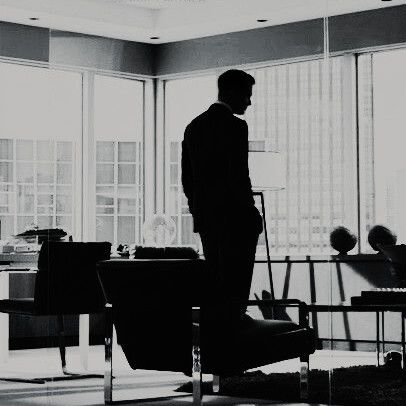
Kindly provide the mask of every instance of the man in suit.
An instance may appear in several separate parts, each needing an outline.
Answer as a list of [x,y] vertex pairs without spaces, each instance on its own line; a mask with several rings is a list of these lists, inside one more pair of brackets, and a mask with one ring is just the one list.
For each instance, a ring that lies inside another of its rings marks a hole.
[[262,229],[262,218],[254,204],[248,166],[248,130],[247,123],[234,115],[242,115],[251,104],[252,88],[256,81],[252,76],[243,71],[234,69],[224,72],[218,79],[218,100],[189,124],[186,128],[182,145],[182,184],[194,222],[194,231],[200,234],[204,253],[208,266],[210,289],[210,300],[214,305],[211,316],[237,322],[245,317],[246,306],[236,304],[248,300],[251,284],[257,241]]

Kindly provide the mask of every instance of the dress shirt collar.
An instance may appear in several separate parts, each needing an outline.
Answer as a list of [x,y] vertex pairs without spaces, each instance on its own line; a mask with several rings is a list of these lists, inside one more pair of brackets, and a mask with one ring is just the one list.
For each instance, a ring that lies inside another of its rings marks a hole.
[[216,104],[221,105],[225,107],[232,113],[233,113],[232,109],[229,104],[226,103],[222,101],[218,100],[213,104]]

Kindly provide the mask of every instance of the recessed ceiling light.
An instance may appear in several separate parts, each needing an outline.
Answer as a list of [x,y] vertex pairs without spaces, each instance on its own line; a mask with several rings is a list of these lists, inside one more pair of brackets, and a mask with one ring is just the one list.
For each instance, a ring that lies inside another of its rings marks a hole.
[[269,20],[265,19],[257,19],[257,22],[263,23],[261,22],[266,22]]
[[150,39],[152,40],[156,40],[160,38],[157,36],[151,36]]
[[37,17],[30,17],[29,19],[32,21],[37,21],[40,19]]

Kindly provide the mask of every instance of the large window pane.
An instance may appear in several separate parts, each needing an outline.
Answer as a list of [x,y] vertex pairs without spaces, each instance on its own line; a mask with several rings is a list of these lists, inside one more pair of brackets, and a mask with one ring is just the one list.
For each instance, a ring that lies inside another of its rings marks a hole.
[[[253,90],[252,106],[248,110],[245,118],[249,126],[250,146],[251,150],[279,151],[284,155],[286,163],[285,189],[266,193],[265,200],[270,247],[273,254],[330,253],[329,235],[334,227],[343,225],[357,232],[357,178],[354,94],[355,66],[353,57],[333,57],[325,70],[324,60],[319,60],[248,70],[257,80]],[[166,189],[166,211],[177,219],[178,234],[174,244],[196,245],[196,236],[192,232],[192,224],[182,192],[180,167],[181,151],[180,145],[186,125],[216,99],[216,76],[208,76],[167,81],[165,85]],[[264,236],[260,235],[258,246],[264,248]]]
[[[262,68],[249,71],[257,80],[253,90],[252,107],[247,110],[246,119],[248,123],[251,149],[278,151],[284,155],[286,163],[285,189],[266,193],[266,211],[271,253],[291,254],[304,253],[331,253],[329,237],[333,228],[340,225],[350,228],[353,232],[357,232],[356,147],[354,105],[354,57],[337,57],[330,59],[328,72],[324,68],[324,60],[319,60]],[[325,74],[327,74],[328,88],[325,88]]]
[[[65,184],[72,185],[81,163],[74,156],[80,156],[80,150],[82,131],[82,74],[19,65],[0,63],[0,197],[7,196],[7,204],[3,205],[8,215],[1,218],[1,238],[4,239],[34,225],[43,228],[55,227],[63,225],[66,232],[78,236],[81,230],[74,228],[77,223],[76,219],[80,218],[80,196],[76,187],[70,187],[69,192],[65,194],[63,204],[57,192],[59,185]],[[63,222],[57,220],[56,212],[65,212],[67,216]],[[64,161],[63,165],[56,165],[57,160]]]
[[96,220],[96,239],[110,241],[115,245],[122,244],[142,243],[141,231],[144,211],[143,202],[143,125],[144,116],[143,105],[143,83],[139,81],[95,75],[95,116],[96,162],[96,183],[95,187],[96,199],[96,208],[95,212],[99,215]]
[[176,237],[173,242],[174,245],[184,245],[198,247],[199,243],[198,235],[193,233],[193,224],[182,189],[181,182],[181,169],[180,165],[181,157],[181,143],[186,126],[192,119],[205,110],[217,99],[217,79],[215,75],[209,75],[198,77],[173,80],[165,82],[165,138],[166,146],[165,189],[166,211],[175,221],[177,228]]
[[404,157],[404,152],[406,144],[404,134],[406,126],[406,83],[404,79],[406,66],[406,49],[395,50],[368,54],[359,58],[360,131],[361,171],[361,201],[363,250],[367,252],[372,250],[367,241],[367,236],[371,227],[377,224],[383,224],[396,233],[400,242],[404,242],[406,238],[406,214],[404,209],[406,205],[406,189],[404,181],[406,174],[406,161]]

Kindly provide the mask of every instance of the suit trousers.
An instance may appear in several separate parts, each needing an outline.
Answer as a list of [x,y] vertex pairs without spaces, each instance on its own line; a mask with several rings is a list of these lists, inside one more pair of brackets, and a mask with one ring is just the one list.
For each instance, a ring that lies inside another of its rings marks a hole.
[[199,232],[207,265],[206,270],[207,274],[205,291],[203,299],[209,304],[207,308],[211,319],[219,320],[220,324],[224,321],[237,322],[241,320],[246,311],[245,301],[249,299],[257,243],[259,234],[258,226],[252,223],[237,221],[220,221],[210,225]]

